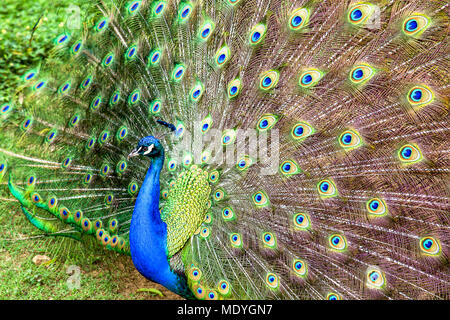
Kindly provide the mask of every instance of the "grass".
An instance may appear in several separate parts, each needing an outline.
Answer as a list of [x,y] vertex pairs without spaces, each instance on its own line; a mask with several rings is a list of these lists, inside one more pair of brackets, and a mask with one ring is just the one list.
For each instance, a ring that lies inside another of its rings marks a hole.
[[[92,246],[69,239],[59,239],[44,237],[27,221],[20,210],[18,203],[4,200],[12,198],[5,190],[6,184],[2,182],[0,193],[0,299],[172,299],[181,298],[157,284],[149,282],[134,269],[130,257],[117,255],[98,246]],[[82,0],[61,0],[57,1],[39,0],[4,0],[0,8],[0,104],[9,101],[25,71],[38,65],[47,55],[52,46],[52,40],[64,30],[68,15],[66,9],[71,5],[81,4]],[[71,275],[67,273],[69,266],[76,266],[80,271],[80,287],[72,290],[68,282]],[[46,255],[52,260],[46,264],[36,265],[32,260],[36,255]]]

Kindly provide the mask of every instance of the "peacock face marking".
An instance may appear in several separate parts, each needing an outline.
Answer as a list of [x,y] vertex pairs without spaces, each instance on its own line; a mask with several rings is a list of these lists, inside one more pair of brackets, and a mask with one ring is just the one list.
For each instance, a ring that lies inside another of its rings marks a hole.
[[128,159],[132,157],[138,156],[140,155],[150,157],[152,158],[161,155],[163,151],[163,148],[158,139],[152,136],[149,136],[142,138],[138,143],[136,148],[132,150],[130,154],[128,155]]

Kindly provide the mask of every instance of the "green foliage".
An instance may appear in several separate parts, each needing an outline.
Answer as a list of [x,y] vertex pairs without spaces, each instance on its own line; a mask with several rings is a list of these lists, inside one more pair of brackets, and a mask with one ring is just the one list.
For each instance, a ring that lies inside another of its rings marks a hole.
[[70,5],[79,5],[83,10],[82,0],[61,0],[57,1],[37,0],[5,0],[0,7],[0,103],[8,101],[10,95],[12,95],[20,80],[20,76],[28,69],[39,64],[42,59],[46,57],[49,51],[53,47],[52,40],[66,29],[66,23],[70,14],[66,11]]

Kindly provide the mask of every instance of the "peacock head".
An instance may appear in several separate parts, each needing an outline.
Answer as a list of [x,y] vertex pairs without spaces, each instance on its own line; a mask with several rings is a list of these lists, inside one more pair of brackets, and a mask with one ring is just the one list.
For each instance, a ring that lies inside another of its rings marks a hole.
[[128,159],[132,157],[139,156],[139,155],[146,156],[150,158],[155,158],[160,156],[164,154],[164,150],[162,145],[161,144],[158,139],[152,136],[148,136],[143,138],[138,142],[136,149],[135,147],[128,156]]

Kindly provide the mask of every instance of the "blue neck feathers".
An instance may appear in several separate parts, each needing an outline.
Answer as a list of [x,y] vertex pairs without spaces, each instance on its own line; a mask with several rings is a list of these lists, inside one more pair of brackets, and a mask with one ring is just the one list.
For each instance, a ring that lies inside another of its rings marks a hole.
[[186,279],[173,272],[170,267],[167,256],[167,228],[166,223],[161,220],[159,209],[160,187],[160,172],[163,166],[164,160],[163,152],[160,156],[152,159],[144,181],[140,189],[135,205],[132,217],[129,237],[132,260],[137,270],[148,279],[161,284],[170,290],[186,297],[190,295],[190,291],[187,286]]

